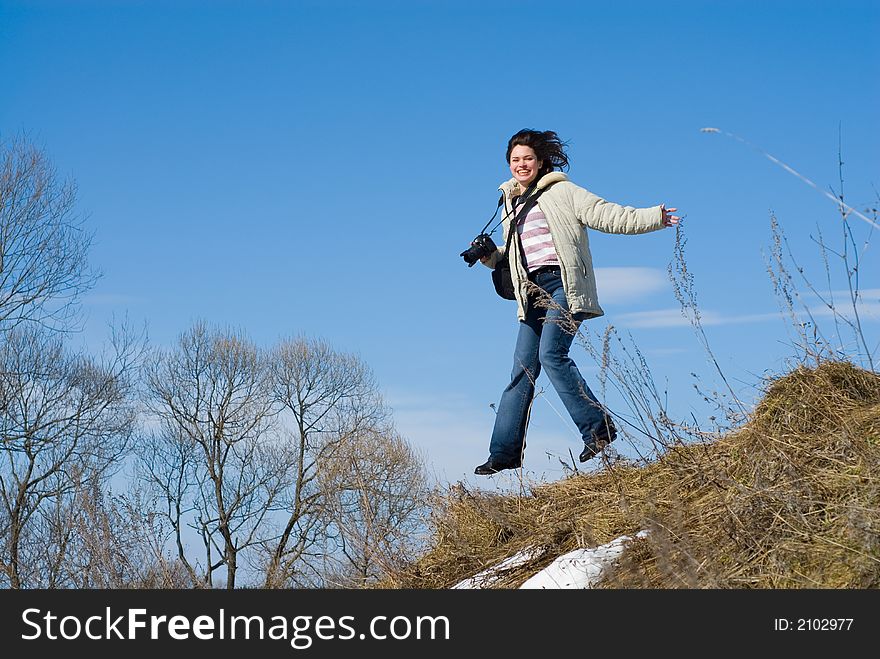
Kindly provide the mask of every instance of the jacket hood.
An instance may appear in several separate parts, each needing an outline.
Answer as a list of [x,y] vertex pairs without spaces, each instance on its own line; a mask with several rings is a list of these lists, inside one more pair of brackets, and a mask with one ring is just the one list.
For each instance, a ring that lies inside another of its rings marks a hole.
[[[567,175],[562,172],[554,171],[543,176],[537,183],[537,189],[542,189],[551,184],[562,181],[568,181]],[[498,189],[505,193],[509,198],[513,192],[521,192],[519,184],[515,178],[511,178],[501,184]]]

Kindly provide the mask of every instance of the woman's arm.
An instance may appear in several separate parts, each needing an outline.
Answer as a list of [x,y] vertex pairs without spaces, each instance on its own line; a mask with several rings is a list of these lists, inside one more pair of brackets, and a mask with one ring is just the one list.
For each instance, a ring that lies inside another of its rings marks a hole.
[[590,228],[608,233],[629,234],[639,234],[661,229],[666,226],[665,221],[674,217],[665,213],[662,205],[645,208],[638,208],[620,205],[606,200],[576,185],[570,184],[572,206],[581,224]]

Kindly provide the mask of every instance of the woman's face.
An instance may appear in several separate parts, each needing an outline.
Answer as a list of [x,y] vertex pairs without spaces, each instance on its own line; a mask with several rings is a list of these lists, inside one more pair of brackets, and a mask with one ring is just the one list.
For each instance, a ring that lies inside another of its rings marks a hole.
[[531,147],[522,145],[517,145],[511,151],[509,164],[511,172],[522,188],[527,188],[535,179],[543,163],[537,159],[535,152]]

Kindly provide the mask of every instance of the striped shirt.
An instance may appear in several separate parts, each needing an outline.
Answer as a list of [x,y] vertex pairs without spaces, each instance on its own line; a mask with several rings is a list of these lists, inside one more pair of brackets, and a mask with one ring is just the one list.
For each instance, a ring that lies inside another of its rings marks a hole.
[[544,214],[537,205],[534,205],[525,217],[517,222],[517,230],[519,234],[527,269],[530,273],[543,266],[560,264],[554,245],[552,236]]

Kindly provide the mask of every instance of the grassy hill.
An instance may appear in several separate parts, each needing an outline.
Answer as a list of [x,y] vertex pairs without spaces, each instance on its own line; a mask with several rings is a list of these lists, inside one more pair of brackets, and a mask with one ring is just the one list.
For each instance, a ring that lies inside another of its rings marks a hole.
[[815,368],[802,367],[772,382],[746,424],[736,431],[710,443],[676,446],[648,466],[617,462],[594,473],[534,486],[523,496],[506,496],[454,486],[440,496],[434,511],[432,547],[409,569],[393,576],[385,587],[416,588],[447,588],[527,548],[540,548],[540,556],[504,573],[493,588],[515,588],[559,555],[583,547],[595,547],[621,536],[647,531],[646,538],[633,541],[598,587],[619,588],[880,588],[880,376],[844,362],[826,362]]

